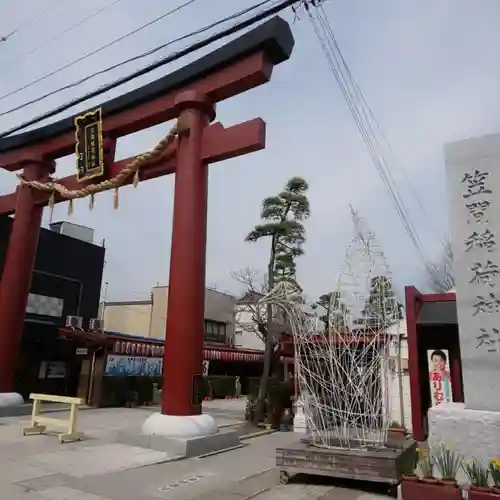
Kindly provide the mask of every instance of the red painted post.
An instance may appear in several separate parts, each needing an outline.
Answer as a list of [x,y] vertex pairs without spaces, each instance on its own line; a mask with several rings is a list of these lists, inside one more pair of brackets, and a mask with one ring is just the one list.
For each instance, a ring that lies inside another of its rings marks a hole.
[[[39,232],[43,211],[43,206],[35,206],[33,202],[33,190],[26,186],[20,186],[18,190],[15,215],[8,243],[0,287],[0,393],[13,392],[13,383],[24,325],[24,319],[36,253]],[[35,163],[24,169],[25,180],[45,180],[49,173],[47,166],[41,163]]]
[[405,290],[406,316],[407,328],[407,338],[409,365],[410,389],[412,428],[412,433],[415,440],[420,441],[424,441],[426,437],[424,429],[424,417],[422,405],[422,398],[419,359],[417,320],[418,315],[417,306],[420,295],[416,288],[406,285]]
[[175,180],[174,205],[166,329],[166,340],[163,367],[162,414],[180,416],[197,415],[201,413],[201,405],[192,405],[194,377],[203,374],[205,275],[207,199],[208,189],[208,166],[201,161],[201,148],[204,129],[215,116],[214,106],[202,94],[192,91],[179,93],[175,103],[180,112],[179,118],[182,126],[189,129],[179,134]]

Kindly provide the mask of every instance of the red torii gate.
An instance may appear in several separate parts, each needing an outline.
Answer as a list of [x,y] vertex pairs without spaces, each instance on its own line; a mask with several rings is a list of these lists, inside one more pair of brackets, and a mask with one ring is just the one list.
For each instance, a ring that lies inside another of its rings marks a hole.
[[[295,42],[289,26],[282,18],[276,17],[198,60],[150,84],[102,104],[102,130],[105,147],[106,178],[113,178],[135,158],[115,161],[115,147],[118,138],[178,117],[181,127],[177,138],[157,161],[144,166],[140,171],[141,181],[175,173],[174,207],[166,332],[162,414],[178,416],[200,415],[202,403],[193,396],[202,373],[204,330],[204,310],[208,165],[265,148],[265,123],[259,118],[224,129],[220,123],[208,124],[215,118],[215,103],[269,82],[273,67],[290,57]],[[15,366],[17,360],[43,208],[51,202],[66,201],[61,195],[36,189],[23,182],[14,193],[0,197],[0,214],[15,214],[0,284],[0,392],[12,392]],[[68,118],[46,126],[0,140],[0,166],[9,171],[23,170],[24,180],[47,182],[55,170],[55,160],[76,151],[73,118]],[[81,183],[75,175],[56,181],[71,191],[99,182],[94,180]],[[124,184],[133,183],[132,175]]]

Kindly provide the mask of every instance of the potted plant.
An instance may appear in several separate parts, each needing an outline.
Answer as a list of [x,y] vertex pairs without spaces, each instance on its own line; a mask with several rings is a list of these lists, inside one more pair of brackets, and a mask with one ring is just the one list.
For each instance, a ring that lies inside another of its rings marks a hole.
[[406,430],[403,425],[398,422],[399,421],[393,420],[395,421],[390,422],[388,430],[388,439],[391,440],[398,440],[404,438],[406,435]]
[[491,487],[491,493],[490,498],[500,499],[500,459],[496,458],[491,461],[488,470],[490,474],[492,484]]
[[427,483],[433,483],[437,481],[433,476],[433,467],[432,460],[427,450],[418,448],[416,450],[416,454],[413,458],[413,463],[404,461],[403,465],[401,486],[402,492],[402,498],[405,500],[416,500],[421,498],[423,492],[425,492]]
[[[461,500],[461,493],[456,482],[456,475],[459,469],[461,462],[460,456],[443,445],[434,452],[430,453],[426,450],[419,450],[420,458],[418,462],[418,469],[422,476],[417,480],[405,478],[402,483],[402,494],[403,500]],[[434,476],[434,467],[439,472],[440,480]]]
[[468,494],[468,500],[488,500],[494,498],[499,498],[489,486],[489,481],[488,481],[490,473],[489,469],[484,467],[476,460],[470,460],[472,461],[463,462],[462,467],[469,480],[470,486]]
[[[445,444],[441,444],[438,448],[432,450],[433,461],[439,474],[439,478],[438,485],[444,490],[449,491],[449,498],[454,498],[461,499],[461,493],[456,480],[456,477],[463,461],[461,455],[453,451]],[[443,499],[448,497],[448,496],[445,497],[443,492]]]
[[399,474],[403,481],[419,481],[419,478],[417,474],[417,470],[419,459],[419,455],[420,451],[418,447],[410,453],[405,453],[401,462],[400,463],[400,467]]
[[433,470],[434,468],[432,457],[427,449],[418,449],[420,458],[418,462],[417,467],[421,475],[421,480],[426,483],[435,483],[438,481],[434,476]]
[[492,482],[492,492],[498,496],[494,498],[500,497],[500,459],[495,459],[491,461],[489,467],[489,471]]

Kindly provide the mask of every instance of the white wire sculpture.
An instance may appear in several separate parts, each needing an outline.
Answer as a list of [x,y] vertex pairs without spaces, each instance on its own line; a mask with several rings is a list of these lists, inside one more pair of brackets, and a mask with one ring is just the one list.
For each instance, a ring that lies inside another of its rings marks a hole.
[[260,301],[270,303],[285,311],[294,338],[296,366],[300,398],[310,434],[311,444],[331,448],[367,449],[384,447],[387,440],[390,410],[389,391],[389,355],[390,337],[387,332],[388,327],[399,319],[400,307],[393,290],[391,277],[383,253],[376,243],[374,235],[355,211],[350,209],[354,225],[354,236],[348,246],[344,263],[339,274],[336,286],[330,295],[327,326],[321,332],[317,316],[308,311],[303,297],[297,286],[290,282],[281,282]]

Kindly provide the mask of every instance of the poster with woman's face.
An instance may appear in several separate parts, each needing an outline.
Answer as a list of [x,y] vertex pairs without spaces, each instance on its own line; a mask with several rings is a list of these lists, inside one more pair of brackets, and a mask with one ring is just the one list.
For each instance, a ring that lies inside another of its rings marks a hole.
[[434,349],[436,350],[428,350],[429,380],[432,406],[436,406],[443,403],[451,403],[453,399],[450,374],[449,355],[448,350]]

